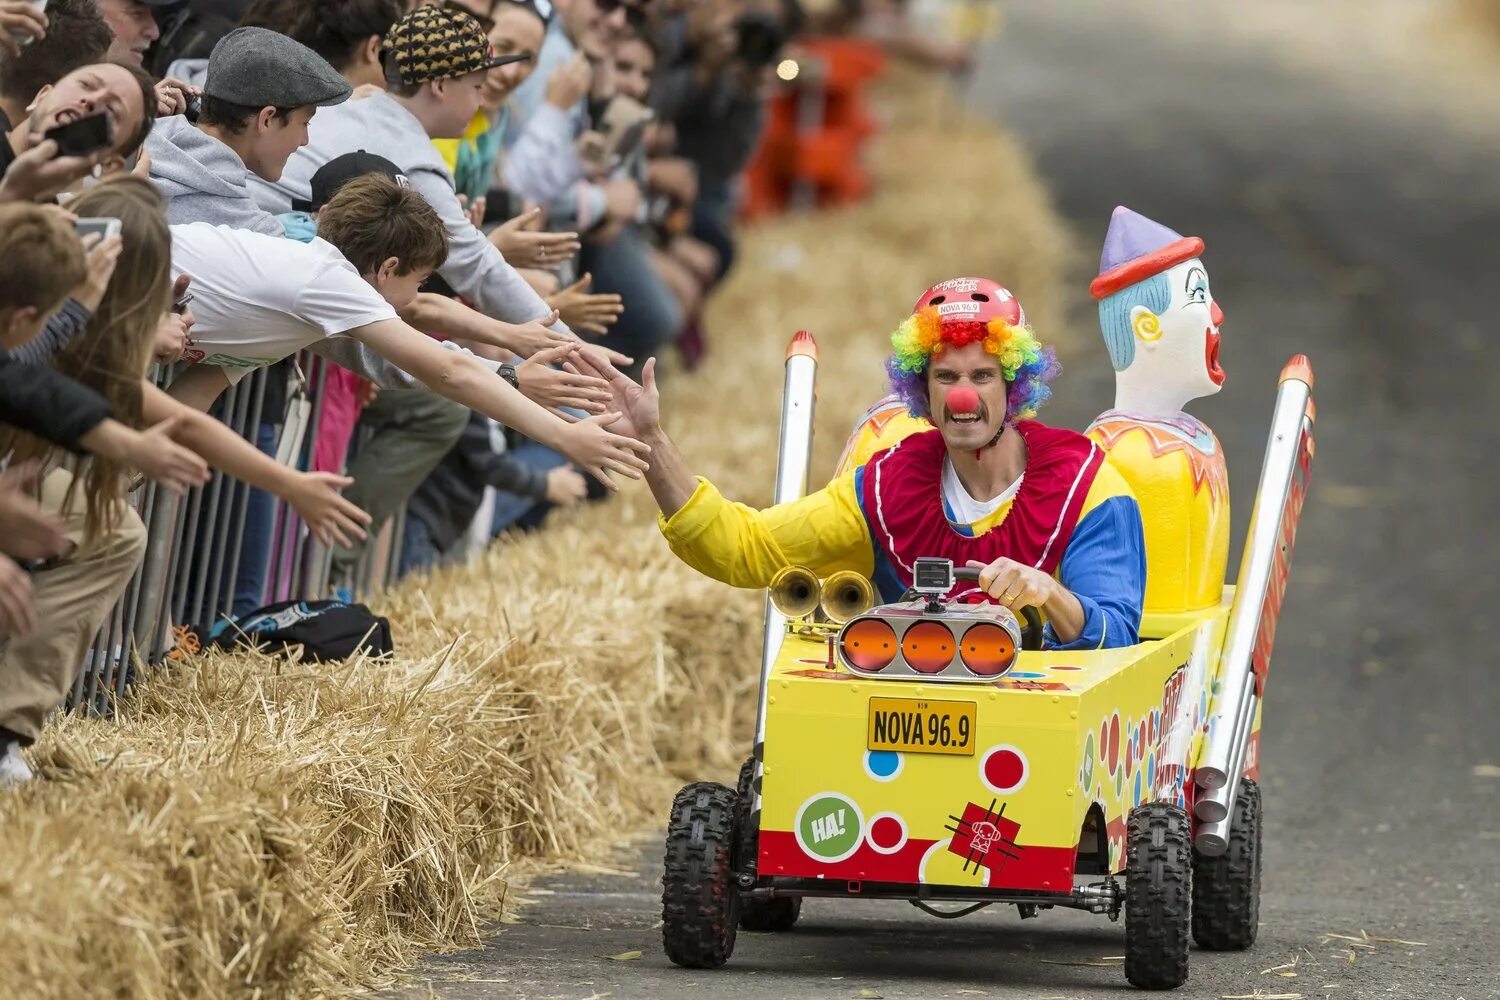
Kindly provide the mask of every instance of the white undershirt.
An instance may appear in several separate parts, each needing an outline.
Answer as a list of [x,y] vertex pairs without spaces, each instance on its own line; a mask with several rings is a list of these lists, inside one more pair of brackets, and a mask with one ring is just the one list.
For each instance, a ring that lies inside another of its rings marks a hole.
[[1024,480],[1024,473],[1000,494],[990,501],[979,501],[971,496],[960,480],[950,459],[945,456],[943,465],[942,492],[955,523],[972,525],[995,513],[1001,506],[1015,498]]

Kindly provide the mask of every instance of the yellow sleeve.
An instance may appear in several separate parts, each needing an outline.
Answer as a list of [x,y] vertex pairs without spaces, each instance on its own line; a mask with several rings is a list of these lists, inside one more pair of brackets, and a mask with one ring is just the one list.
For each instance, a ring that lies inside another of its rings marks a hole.
[[1134,499],[1134,494],[1127,482],[1115,466],[1106,458],[1095,477],[1078,519],[1080,523],[1096,508],[1113,497],[1123,497]]
[[848,568],[868,576],[873,573],[873,549],[864,518],[857,503],[852,473],[799,500],[761,510],[725,499],[713,485],[701,477],[690,500],[670,518],[659,518],[660,527],[674,553],[699,572],[735,587],[765,588],[779,570],[792,565],[803,565],[823,576]]

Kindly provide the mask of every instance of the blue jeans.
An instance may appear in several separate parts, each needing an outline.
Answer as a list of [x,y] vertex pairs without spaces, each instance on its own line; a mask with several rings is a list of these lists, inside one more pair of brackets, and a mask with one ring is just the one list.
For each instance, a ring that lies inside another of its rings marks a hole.
[[[497,491],[491,532],[492,536],[497,536],[509,528],[516,526],[521,519],[546,502],[502,491]],[[544,473],[568,464],[566,457],[551,449],[528,439],[521,439],[509,452],[519,460]]]
[[596,293],[617,293],[623,298],[624,312],[606,337],[589,339],[634,358],[636,363],[628,373],[637,378],[646,359],[658,353],[661,347],[676,339],[684,323],[684,318],[675,298],[651,267],[647,244],[637,226],[627,226],[609,243],[585,245],[580,258],[580,269],[593,275],[592,291]]
[[416,517],[408,516],[405,520],[398,571],[401,578],[414,571],[429,570],[438,566],[442,560],[442,554],[437,550],[426,524]]
[[[241,551],[235,583],[232,612],[237,619],[265,605],[266,580],[272,547],[277,498],[261,490],[251,488],[248,493],[244,515]],[[262,422],[257,431],[256,445],[264,454],[274,457],[277,449],[278,425]]]

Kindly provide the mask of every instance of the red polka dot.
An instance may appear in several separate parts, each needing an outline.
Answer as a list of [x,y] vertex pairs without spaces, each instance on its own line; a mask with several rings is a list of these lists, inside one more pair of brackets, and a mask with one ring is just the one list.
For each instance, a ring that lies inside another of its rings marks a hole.
[[1108,770],[1111,775],[1115,774],[1118,768],[1121,748],[1120,741],[1120,721],[1117,714],[1111,717],[1108,729],[1108,733],[1105,743],[1108,755]]
[[1080,671],[1084,668],[1080,666],[1072,665],[1058,665],[1051,667],[1052,670],[1059,671]]
[[1010,789],[1020,784],[1025,775],[1025,763],[1019,754],[1012,750],[1003,749],[990,754],[984,763],[984,775],[987,782],[996,789]]
[[903,834],[902,824],[894,817],[890,816],[879,816],[870,827],[869,837],[874,846],[885,849],[894,849],[901,841]]

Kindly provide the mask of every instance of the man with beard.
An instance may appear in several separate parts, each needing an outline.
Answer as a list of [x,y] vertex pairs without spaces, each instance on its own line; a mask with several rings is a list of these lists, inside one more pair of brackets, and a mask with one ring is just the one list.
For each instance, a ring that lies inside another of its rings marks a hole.
[[963,277],[929,288],[892,339],[894,351],[887,365],[895,392],[915,415],[932,421],[935,428],[912,434],[805,498],[760,511],[727,500],[708,481],[694,476],[661,424],[653,361],[646,364],[643,386],[610,372],[615,408],[626,415],[614,429],[636,435],[653,449],[646,478],[662,513],[661,528],[674,552],[697,570],[733,586],[763,588],[786,566],[805,565],[822,576],[847,568],[868,576],[886,601],[896,601],[911,584],[915,559],[939,556],[980,570],[978,584],[960,583],[949,597],[992,601],[1014,609],[1036,607],[1048,620],[1043,640],[1050,649],[1093,649],[1133,645],[1138,639],[1145,579],[1143,527],[1136,499],[1097,445],[1075,432],[1048,427],[1033,419],[1058,368],[1053,352],[1039,344],[1012,293],[993,281]]

